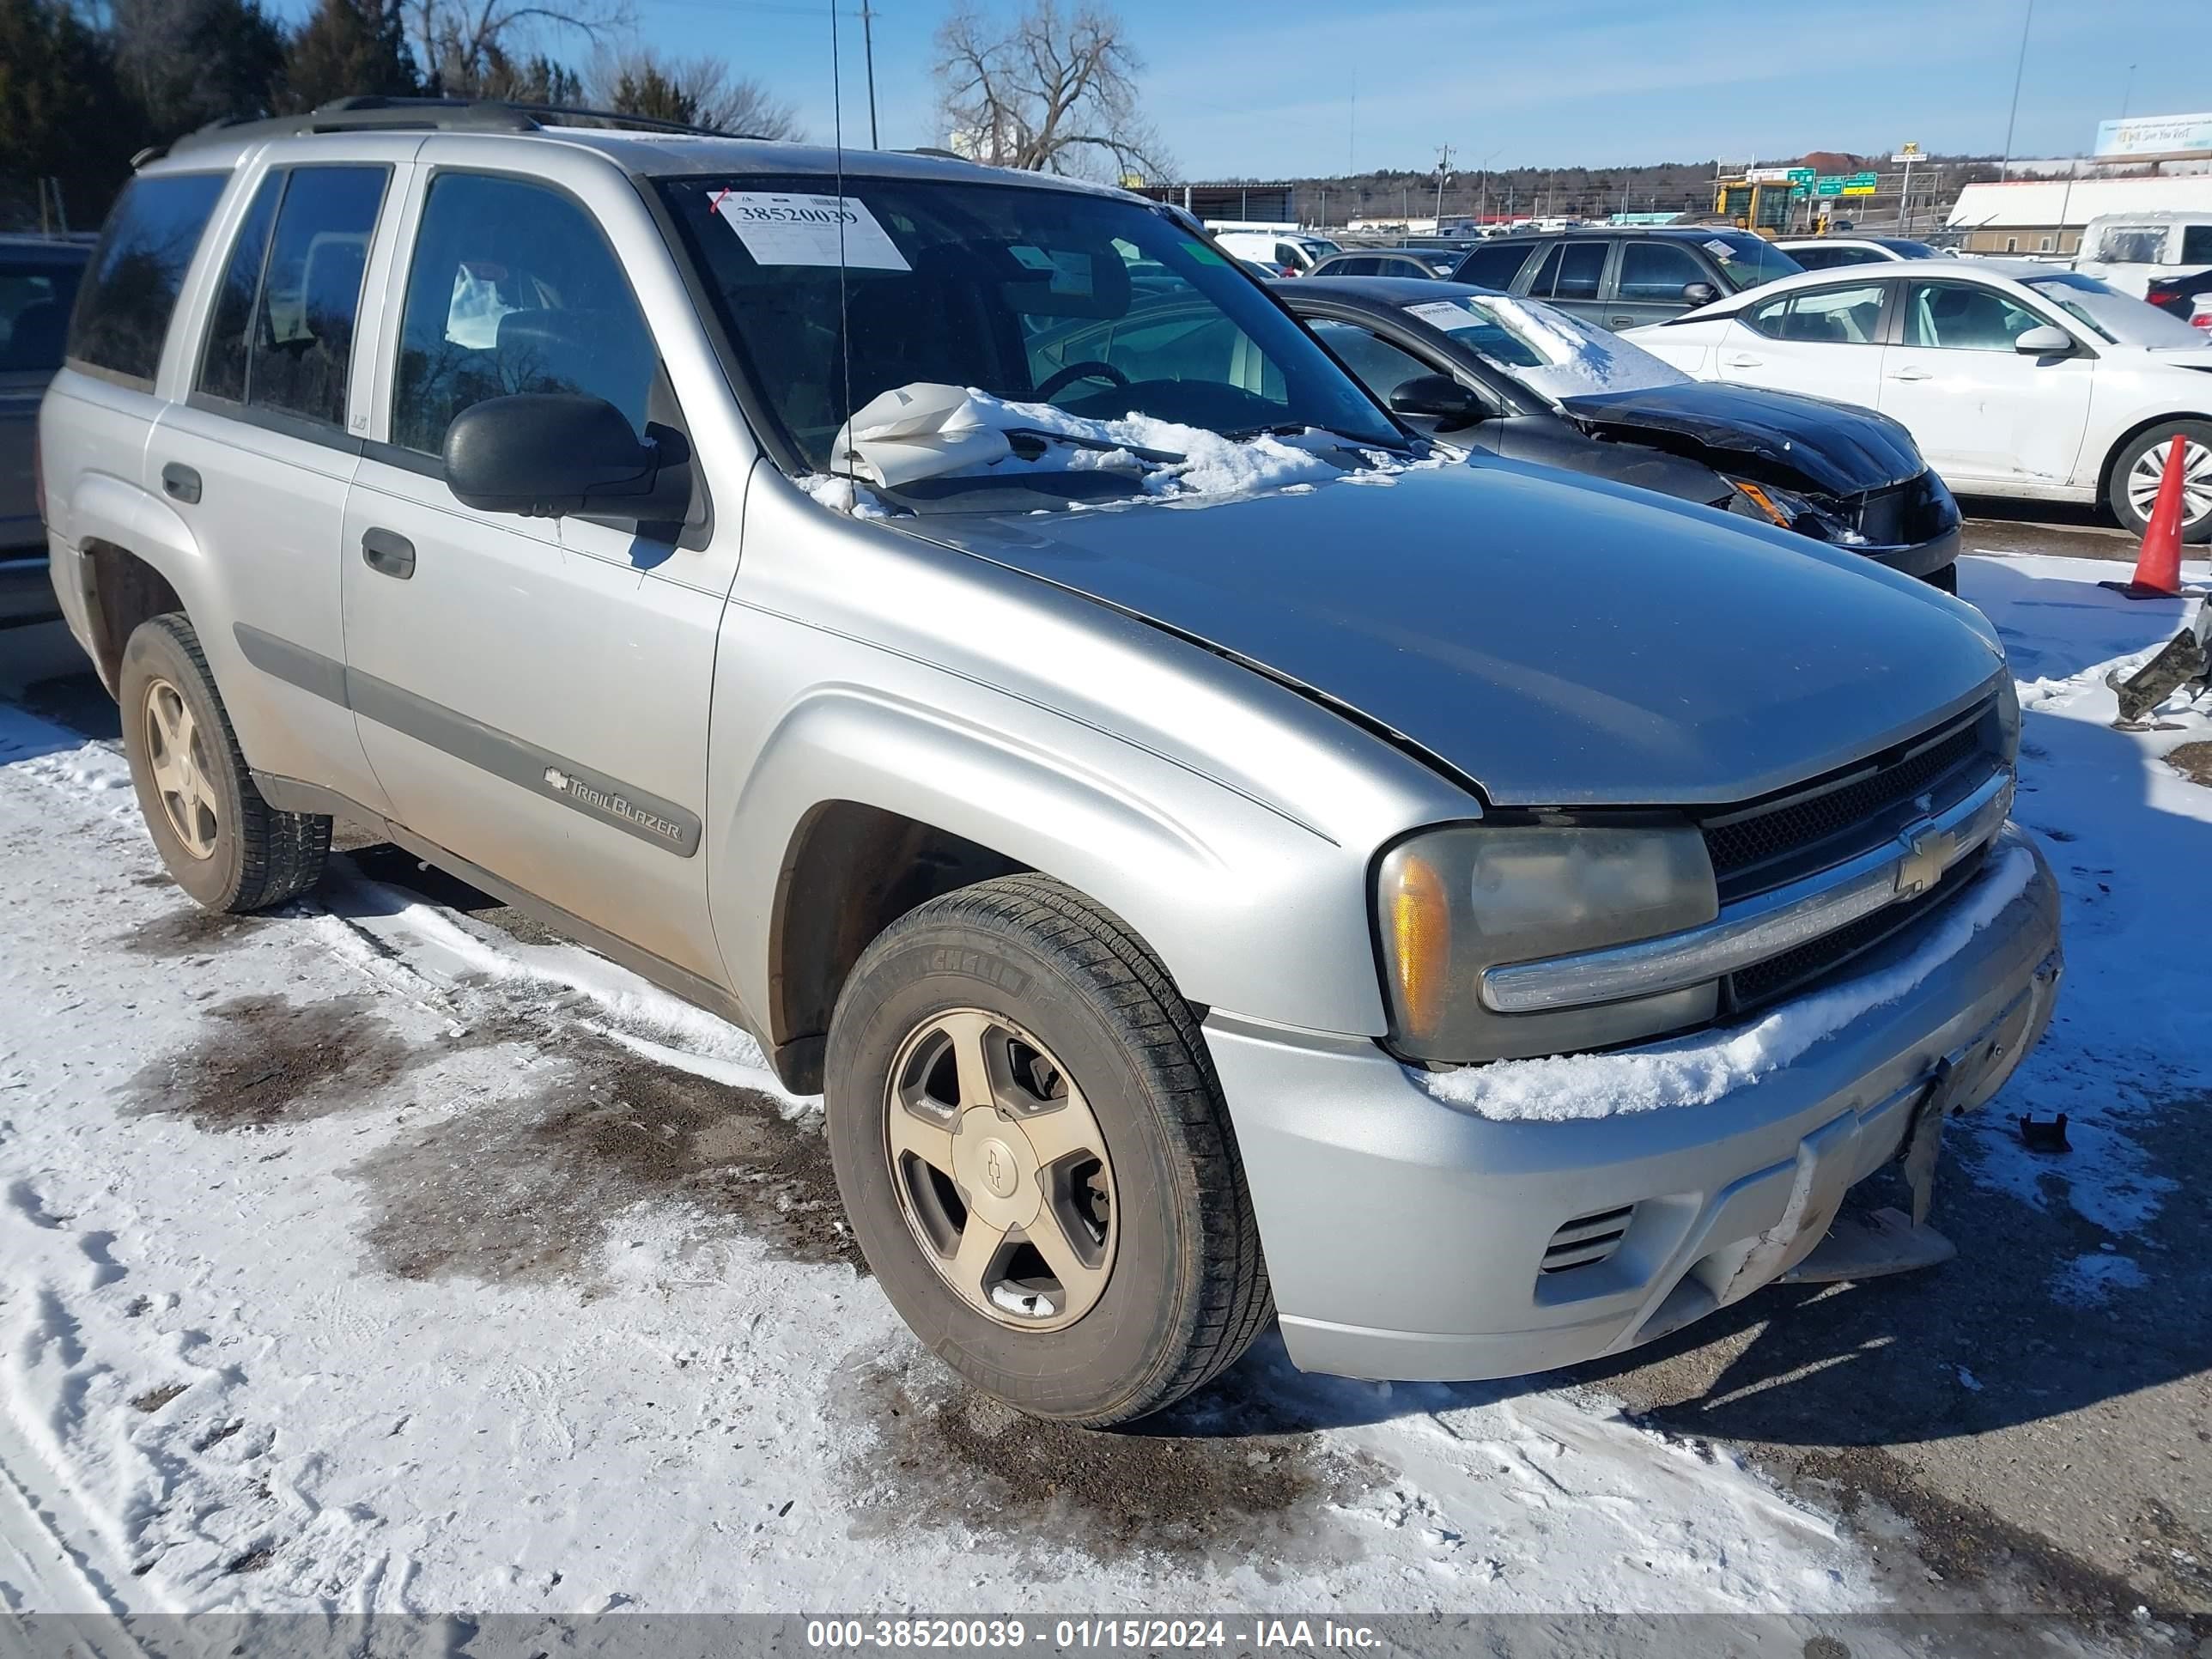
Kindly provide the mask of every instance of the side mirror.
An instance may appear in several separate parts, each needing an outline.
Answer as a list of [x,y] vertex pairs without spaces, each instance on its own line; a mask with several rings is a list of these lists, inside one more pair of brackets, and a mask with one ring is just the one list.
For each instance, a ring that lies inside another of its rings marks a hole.
[[1717,289],[1712,284],[1700,281],[1686,284],[1682,289],[1680,297],[1686,304],[1694,308],[1711,304],[1720,297]]
[[2066,331],[2053,325],[2045,324],[2030,327],[2014,339],[2014,349],[2022,355],[2039,356],[2069,355],[2075,349],[2075,342]]
[[1447,374],[1433,374],[1413,377],[1400,384],[1389,395],[1389,407],[1401,415],[1436,418],[1443,430],[1472,424],[1485,417],[1488,409],[1474,392]]
[[690,499],[689,468],[679,459],[664,458],[660,445],[641,441],[623,413],[603,398],[580,393],[525,393],[486,399],[464,410],[450,424],[443,447],[444,478],[457,499],[475,509],[532,517],[554,517],[591,513],[646,521],[682,520]]

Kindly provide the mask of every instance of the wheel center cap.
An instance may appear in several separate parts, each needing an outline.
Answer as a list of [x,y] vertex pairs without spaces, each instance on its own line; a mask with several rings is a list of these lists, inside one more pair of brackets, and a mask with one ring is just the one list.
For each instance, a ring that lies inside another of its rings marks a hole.
[[1012,1196],[1019,1183],[1019,1173],[1012,1150],[1002,1139],[994,1137],[984,1140],[979,1150],[979,1174],[983,1184],[996,1196],[1002,1199]]
[[1042,1196],[1035,1154],[1018,1128],[1010,1126],[991,1108],[975,1108],[963,1114],[953,1141],[953,1172],[971,1206],[995,1226],[1025,1226],[1034,1220]]

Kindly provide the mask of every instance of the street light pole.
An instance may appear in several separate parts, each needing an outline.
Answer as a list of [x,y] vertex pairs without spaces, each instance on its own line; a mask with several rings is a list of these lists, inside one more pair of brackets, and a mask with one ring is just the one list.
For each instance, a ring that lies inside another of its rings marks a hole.
[[2000,167],[2000,183],[2006,179],[2014,139],[2018,103],[2033,14],[2033,0],[2025,0],[2022,31],[2003,153]]
[[1443,144],[1440,148],[1437,173],[1435,216],[1437,234],[1441,234],[1441,213],[1443,191],[1451,175],[1449,170],[1453,147]]
[[866,67],[866,77],[871,130],[871,149],[880,149],[878,126],[876,94],[873,70],[872,21],[875,14],[870,6],[863,0],[860,14],[864,32],[864,52]]

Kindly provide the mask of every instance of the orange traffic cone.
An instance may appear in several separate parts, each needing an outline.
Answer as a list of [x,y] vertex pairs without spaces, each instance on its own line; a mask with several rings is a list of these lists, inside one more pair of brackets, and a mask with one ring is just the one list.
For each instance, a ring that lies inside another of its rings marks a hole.
[[2107,582],[2100,584],[2135,599],[2172,598],[2180,596],[2180,526],[2182,515],[2185,458],[2188,441],[2185,434],[2174,434],[2152,514],[2148,522],[2133,577],[2128,583]]

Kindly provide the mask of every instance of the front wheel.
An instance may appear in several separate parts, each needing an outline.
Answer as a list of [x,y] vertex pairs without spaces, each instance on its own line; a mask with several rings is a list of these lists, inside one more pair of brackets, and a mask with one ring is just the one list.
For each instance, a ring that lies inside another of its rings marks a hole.
[[1228,1114],[1195,1018],[1159,964],[1120,921],[1059,882],[1019,875],[959,890],[909,912],[869,945],[845,987],[832,1021],[825,1077],[829,1138],[840,1192],[861,1250],[893,1304],[920,1338],[973,1385],[1017,1410],[1098,1427],[1146,1415],[1206,1382],[1237,1359],[1273,1313],[1255,1220]]
[[2107,488],[2107,503],[2124,529],[2139,538],[2146,531],[2165,477],[2174,436],[2183,437],[2181,540],[2195,545],[2212,542],[2212,423],[2186,420],[2161,422],[2130,441],[2114,463]]

